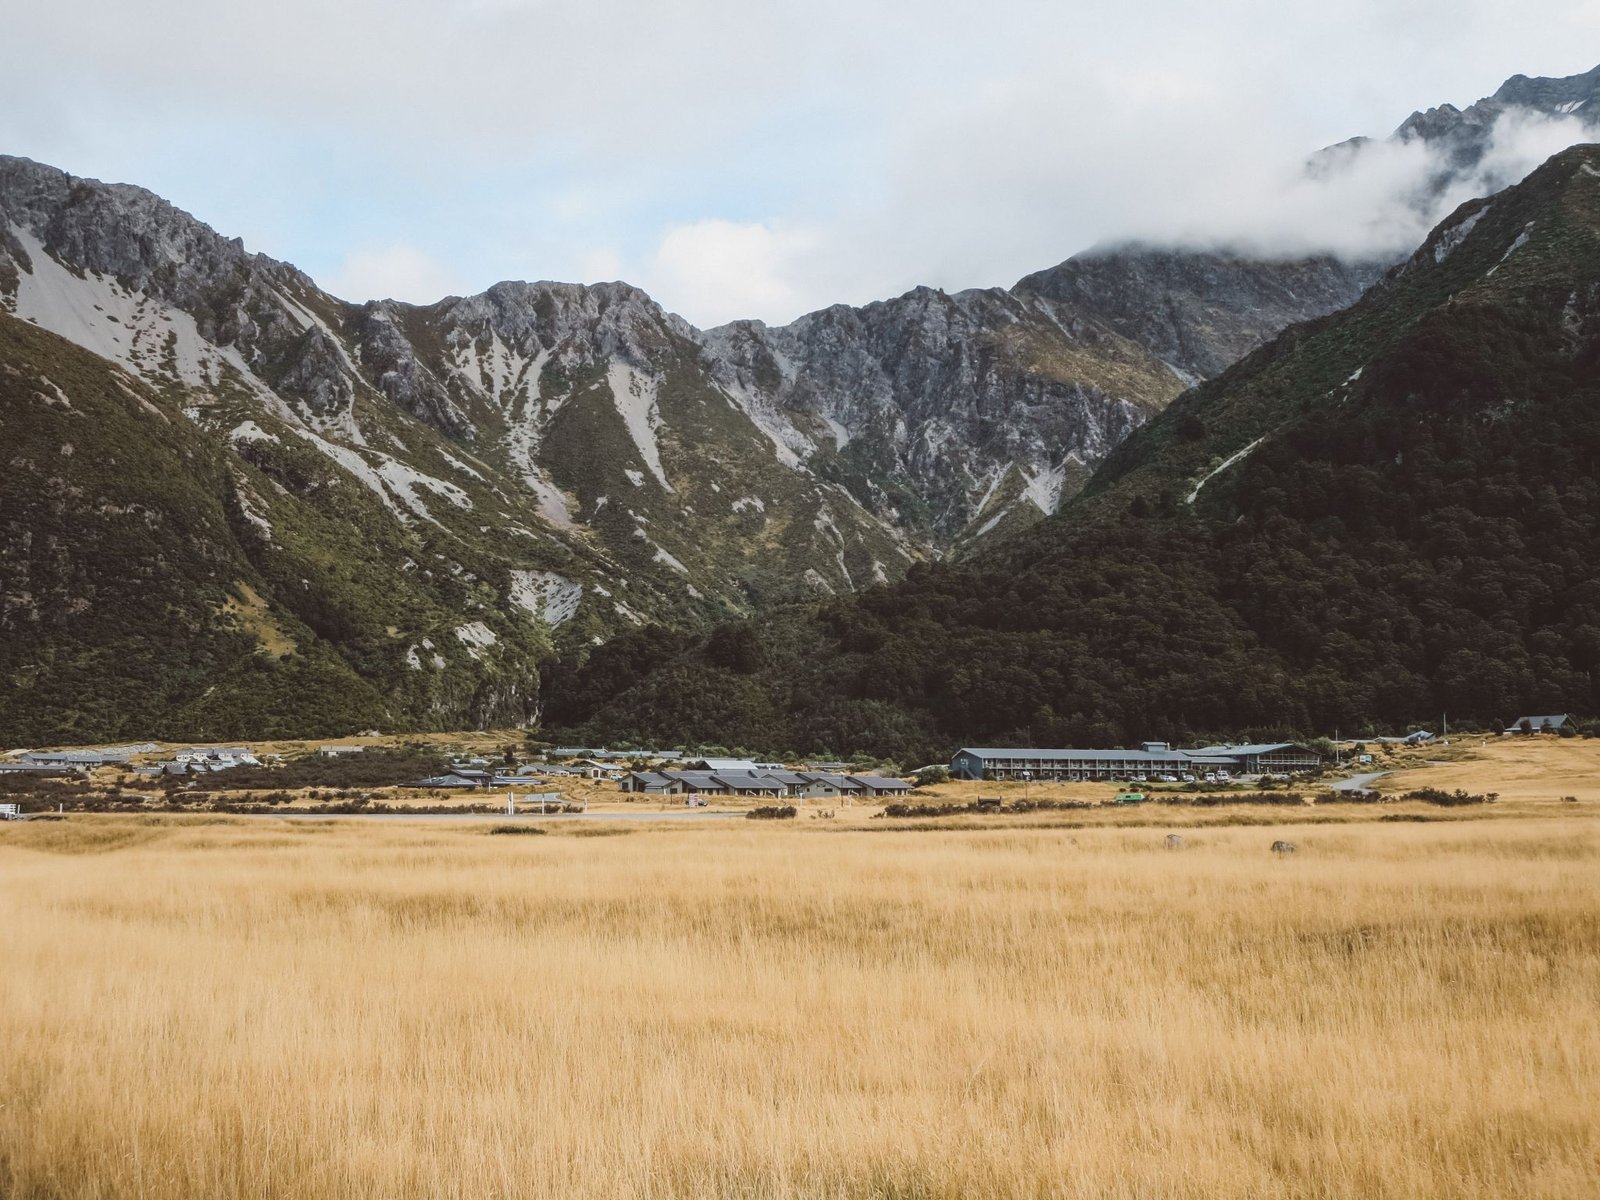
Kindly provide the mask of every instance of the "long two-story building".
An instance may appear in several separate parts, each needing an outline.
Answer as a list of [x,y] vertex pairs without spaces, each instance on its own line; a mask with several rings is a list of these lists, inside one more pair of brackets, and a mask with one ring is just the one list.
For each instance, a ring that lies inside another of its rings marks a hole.
[[1242,775],[1267,774],[1291,774],[1319,769],[1323,761],[1314,749],[1295,743],[1220,745],[1194,750],[1175,750],[1160,742],[1144,742],[1139,749],[962,748],[952,757],[951,774],[960,780],[1013,780],[1086,781],[1219,772]]

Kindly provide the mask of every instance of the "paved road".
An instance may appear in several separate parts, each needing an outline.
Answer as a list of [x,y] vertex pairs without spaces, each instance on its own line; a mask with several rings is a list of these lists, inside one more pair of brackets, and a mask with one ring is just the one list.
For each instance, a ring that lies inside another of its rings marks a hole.
[[1330,790],[1338,792],[1349,792],[1367,790],[1369,785],[1390,772],[1380,771],[1370,773],[1360,774],[1331,785]]

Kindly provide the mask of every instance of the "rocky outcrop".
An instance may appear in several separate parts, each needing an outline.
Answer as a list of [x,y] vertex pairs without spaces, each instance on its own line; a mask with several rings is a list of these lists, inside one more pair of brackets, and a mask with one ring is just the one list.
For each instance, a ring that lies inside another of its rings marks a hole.
[[1287,259],[1264,259],[1227,251],[1184,250],[1137,244],[1102,247],[1020,280],[1016,292],[1071,304],[1098,317],[1119,334],[1141,346],[1193,382],[1215,376],[1291,324],[1319,317],[1352,304],[1391,265],[1381,261],[1347,262],[1329,255]]

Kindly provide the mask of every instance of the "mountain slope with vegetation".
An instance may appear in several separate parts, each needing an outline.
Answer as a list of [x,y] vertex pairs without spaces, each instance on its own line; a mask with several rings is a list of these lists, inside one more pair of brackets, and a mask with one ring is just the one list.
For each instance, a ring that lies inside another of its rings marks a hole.
[[1413,256],[1349,310],[1291,329],[1213,381],[1193,390],[1122,443],[1063,514],[965,565],[919,565],[902,584],[690,640],[638,632],[597,655],[624,693],[610,698],[588,678],[554,699],[553,718],[593,736],[702,739],[802,750],[868,749],[921,761],[945,757],[953,741],[1107,744],[1218,733],[1352,731],[1451,714],[1488,721],[1516,711],[1595,711],[1600,701],[1600,245],[1600,148],[1585,145],[1558,155],[1517,187],[1454,212]]
[[[538,710],[537,670],[553,653],[547,625],[499,598],[510,569],[489,553],[474,561],[474,573],[430,569],[429,532],[389,524],[379,501],[290,438],[248,442],[249,455],[230,455],[223,438],[194,425],[169,399],[114,364],[27,323],[0,313],[0,427],[5,429],[0,488],[0,727],[12,741],[39,742],[158,736],[179,739],[304,736],[407,720],[419,726],[520,722]],[[420,647],[430,660],[424,669],[410,669]]]

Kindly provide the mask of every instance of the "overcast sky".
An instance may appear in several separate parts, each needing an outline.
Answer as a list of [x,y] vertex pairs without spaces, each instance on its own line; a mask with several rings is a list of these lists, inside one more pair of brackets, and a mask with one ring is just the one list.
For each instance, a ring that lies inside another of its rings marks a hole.
[[[1476,101],[1512,74],[1570,75],[1600,63],[1600,0],[1316,0],[1140,0],[1088,4],[1065,0],[875,3],[871,0],[250,0],[13,0],[0,44],[0,148],[84,175],[145,185],[254,249],[294,262],[339,296],[430,301],[506,279],[630,280],[702,327],[743,315],[781,321],[831,302],[882,299],[922,282],[949,289],[1010,283],[1098,241],[1132,235],[1255,237],[1266,246],[1315,242],[1356,250],[1372,233],[1367,194],[1284,195],[1288,173],[1312,150],[1356,134],[1385,134],[1418,107]],[[1561,129],[1530,134],[1533,148],[1562,140]]]

